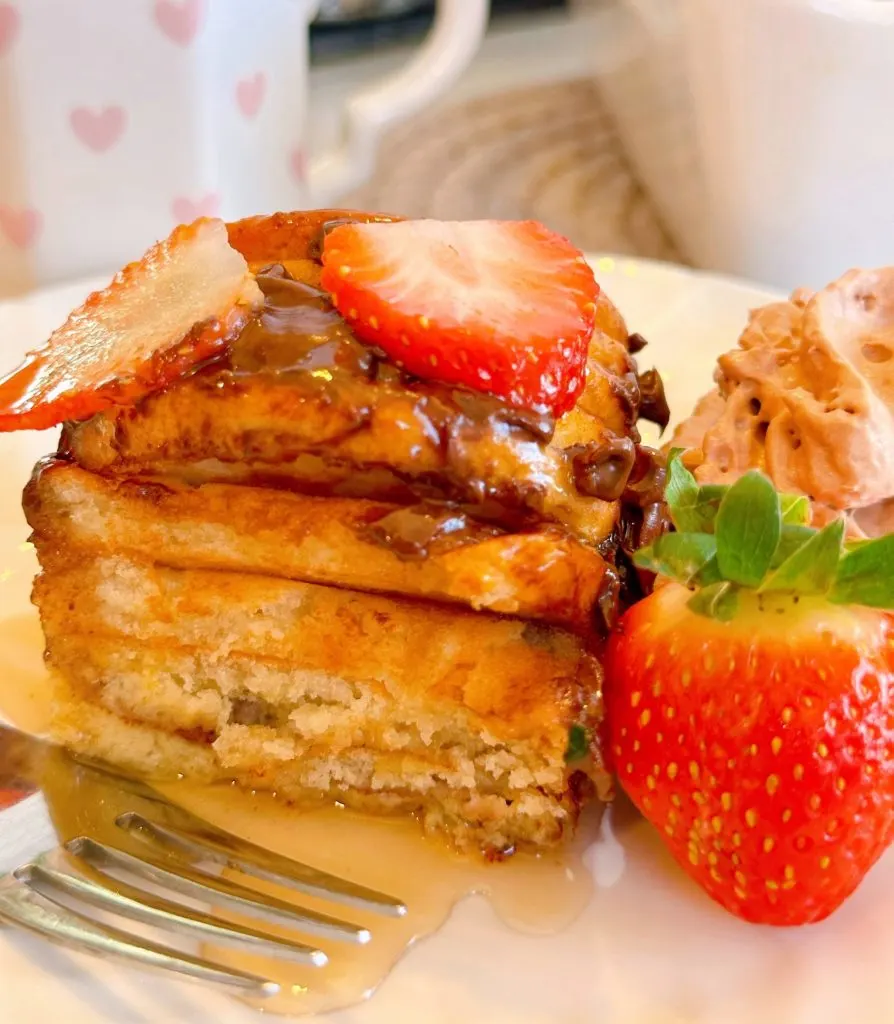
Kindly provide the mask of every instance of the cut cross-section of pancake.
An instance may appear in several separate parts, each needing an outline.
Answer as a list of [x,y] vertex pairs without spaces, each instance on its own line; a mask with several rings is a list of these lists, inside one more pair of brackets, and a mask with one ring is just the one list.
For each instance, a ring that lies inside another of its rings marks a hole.
[[409,595],[563,624],[582,634],[603,632],[600,603],[614,600],[618,577],[599,553],[569,535],[544,529],[510,534],[438,505],[410,507],[352,499],[324,498],[262,488],[217,484],[189,487],[173,480],[105,478],[58,459],[39,465],[24,497],[25,512],[43,550],[65,550],[73,546],[97,554],[130,553],[171,567],[237,570],[370,591]]
[[[124,556],[92,557],[71,549],[59,555],[40,550],[45,569],[34,590],[49,640],[47,657],[65,680],[72,699],[61,716],[69,743],[128,765],[130,729],[138,726],[134,749],[142,762],[150,740],[155,771],[177,775],[180,749],[209,777],[232,777],[296,800],[337,799],[360,808],[418,813],[430,828],[446,828],[458,844],[500,853],[517,846],[550,844],[574,826],[579,802],[597,784],[605,789],[608,779],[596,761],[566,762],[570,729],[576,726],[593,735],[601,714],[601,670],[582,639],[558,628],[418,601],[377,596],[249,574],[161,568]],[[97,737],[93,723],[110,713],[118,724]]]

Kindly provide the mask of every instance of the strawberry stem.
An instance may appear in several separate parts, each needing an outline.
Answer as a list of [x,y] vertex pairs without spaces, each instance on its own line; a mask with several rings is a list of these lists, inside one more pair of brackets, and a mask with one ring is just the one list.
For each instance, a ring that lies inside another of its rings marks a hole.
[[803,495],[780,494],[764,474],[752,470],[730,486],[700,485],[681,460],[682,449],[673,449],[669,457],[665,496],[675,532],[663,536],[633,556],[637,566],[671,578],[696,591],[689,605],[694,612],[724,621],[734,616],[741,591],[798,595],[821,595],[835,603],[894,609],[894,534],[863,542],[845,542],[845,520],[841,517],[820,530],[806,525],[811,513],[809,500]]

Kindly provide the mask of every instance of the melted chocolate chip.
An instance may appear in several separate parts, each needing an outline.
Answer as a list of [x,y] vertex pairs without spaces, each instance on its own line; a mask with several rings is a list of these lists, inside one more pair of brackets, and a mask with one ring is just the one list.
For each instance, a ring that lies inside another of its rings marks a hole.
[[598,590],[594,610],[594,626],[600,635],[606,636],[613,631],[620,617],[621,591],[621,579],[619,574],[612,566],[607,566]]
[[296,280],[283,264],[279,263],[271,263],[260,268],[255,277],[266,278],[271,278],[283,280]]
[[622,375],[613,375],[608,378],[612,392],[624,406],[625,425],[632,427],[638,418],[641,400],[641,396],[638,378],[635,371],[631,370]]
[[652,589],[654,581],[654,575],[640,571],[633,563],[631,558],[623,549],[619,548],[616,553],[615,566],[621,582],[620,591],[620,600],[623,607],[629,607],[648,595]]
[[479,542],[488,537],[500,535],[501,530],[472,520],[462,511],[419,506],[396,509],[364,528],[364,536],[405,560],[419,560],[470,543]]
[[640,547],[645,547],[652,544],[670,528],[670,519],[665,502],[660,500],[649,504],[642,509],[642,521],[640,527],[638,541]]
[[267,298],[271,300],[270,305],[295,306],[314,303],[319,304],[320,308],[332,308],[328,293],[305,282],[297,281],[282,264],[272,264],[260,270],[256,276],[257,283]]
[[158,480],[142,480],[136,479],[131,481],[125,481],[121,486],[122,491],[133,493],[137,499],[155,505],[159,505],[176,492],[174,488],[167,485]]
[[294,277],[283,264],[274,263],[263,267],[256,275],[257,283],[266,297],[268,306],[287,305],[298,305],[313,301],[331,305],[328,293]]
[[620,511],[618,523],[618,546],[620,550],[632,555],[638,548],[638,539],[642,518],[642,510],[635,506],[622,504]]
[[648,344],[645,338],[637,332],[628,335],[627,346],[630,353],[635,354],[643,350]]
[[275,707],[264,699],[255,695],[232,698],[231,709],[228,721],[232,724],[254,726],[273,726],[278,724],[279,715]]
[[640,417],[658,425],[662,431],[666,428],[670,418],[670,411],[665,394],[663,382],[657,370],[651,369],[639,375],[638,380],[641,400],[639,413]]
[[317,235],[309,244],[307,252],[309,259],[320,261],[322,255],[323,247],[326,235],[335,228],[342,225],[361,222],[365,222],[363,218],[349,217],[343,217],[330,220],[323,223]]
[[624,602],[637,599],[650,591],[653,579],[652,574],[637,569],[632,562],[632,556],[638,549],[649,545],[670,529],[671,520],[664,498],[666,475],[666,459],[661,453],[640,444],[636,450],[636,457],[621,502],[618,529],[618,545],[617,564],[622,568]]
[[636,458],[636,449],[633,441],[627,437],[620,437],[604,430],[600,441],[574,446],[566,450],[566,454],[570,459],[576,487],[579,493],[605,501],[616,501],[621,497],[625,489]]
[[666,458],[661,452],[644,445],[636,445],[634,463],[629,475],[627,485],[622,496],[623,503],[641,508],[663,498],[666,475]]
[[619,529],[616,525],[609,534],[603,538],[596,546],[597,551],[603,559],[608,560],[612,559],[619,545]]

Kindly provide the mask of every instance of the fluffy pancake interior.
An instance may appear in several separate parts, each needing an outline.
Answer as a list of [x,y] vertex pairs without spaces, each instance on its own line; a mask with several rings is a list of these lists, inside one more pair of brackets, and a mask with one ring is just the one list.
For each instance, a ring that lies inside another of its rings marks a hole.
[[[81,748],[129,764],[128,729],[142,729],[142,751],[152,733],[155,771],[179,772],[177,739],[200,751],[204,777],[236,779],[295,800],[336,799],[360,808],[418,813],[430,829],[447,829],[457,843],[495,850],[555,842],[574,824],[582,788],[564,759],[569,727],[580,719],[591,726],[598,716],[599,670],[579,639],[560,629],[495,616],[257,576],[162,568],[120,557],[92,559],[85,565],[70,551],[63,562],[47,556],[47,568],[35,589],[47,636],[49,658],[73,698],[59,718],[69,740]],[[97,731],[90,725],[102,711],[116,716],[115,727]]]

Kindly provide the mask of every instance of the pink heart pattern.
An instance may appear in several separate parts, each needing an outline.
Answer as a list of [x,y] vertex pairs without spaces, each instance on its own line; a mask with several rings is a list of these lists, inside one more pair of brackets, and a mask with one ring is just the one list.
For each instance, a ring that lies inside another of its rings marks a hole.
[[191,44],[200,29],[204,13],[204,0],[156,0],[154,11],[155,21],[162,33],[172,41],[186,48]]
[[306,181],[307,173],[307,167],[306,156],[304,152],[301,148],[295,148],[290,155],[290,167],[293,178],[299,183],[303,185]]
[[262,72],[258,72],[254,76],[238,81],[236,88],[236,96],[237,104],[243,115],[248,118],[254,118],[257,114],[263,101],[266,88],[266,75]]
[[116,143],[123,133],[126,123],[126,112],[119,106],[109,106],[97,112],[84,107],[75,108],[70,113],[70,122],[75,136],[87,147],[97,153],[105,152]]
[[188,197],[178,197],[173,200],[172,207],[173,215],[177,223],[189,223],[200,217],[215,217],[220,209],[221,196],[216,193],[210,193],[195,200]]
[[19,29],[20,19],[17,9],[10,3],[0,3],[0,57],[10,51]]
[[42,217],[37,209],[26,207],[19,208],[0,204],[0,230],[13,245],[22,250],[27,249],[34,245],[40,233],[42,225]]

